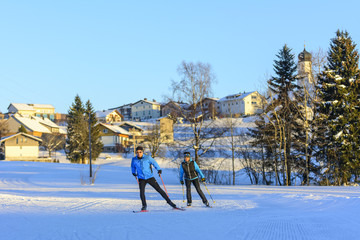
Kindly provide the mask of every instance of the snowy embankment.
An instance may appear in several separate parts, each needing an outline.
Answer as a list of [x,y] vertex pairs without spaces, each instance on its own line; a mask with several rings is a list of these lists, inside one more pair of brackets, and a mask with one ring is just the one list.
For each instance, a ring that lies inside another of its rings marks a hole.
[[[8,240],[13,239],[59,240],[72,239],[100,240],[123,239],[158,239],[291,239],[358,239],[360,232],[360,187],[274,187],[242,185],[243,186],[223,186],[207,185],[215,201],[211,209],[203,207],[197,194],[193,191],[193,208],[187,208],[185,212],[171,210],[164,200],[148,185],[146,194],[150,212],[135,214],[131,210],[138,210],[141,206],[136,179],[130,174],[130,159],[112,159],[107,162],[103,160],[94,185],[81,185],[81,178],[88,175],[89,165],[0,161],[0,239]],[[184,206],[181,186],[178,179],[177,170],[165,168],[162,176],[171,199],[179,206]],[[211,202],[207,190],[203,187],[204,192]],[[162,185],[161,181],[157,176],[158,182]]]

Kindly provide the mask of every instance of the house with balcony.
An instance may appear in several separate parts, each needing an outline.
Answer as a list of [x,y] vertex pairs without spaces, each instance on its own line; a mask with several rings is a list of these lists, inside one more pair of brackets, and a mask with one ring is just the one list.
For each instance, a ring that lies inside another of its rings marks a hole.
[[97,111],[95,112],[97,120],[102,123],[117,123],[123,121],[124,119],[123,115],[116,110],[105,110],[101,111]]
[[135,121],[140,121],[159,118],[161,115],[161,104],[157,102],[155,101],[157,100],[149,101],[148,102],[147,98],[144,98],[144,100],[140,100],[136,102],[131,105],[132,116],[132,120]]
[[123,121],[127,121],[132,120],[132,104],[127,104],[125,105],[124,105],[117,107],[108,109],[111,110],[117,110],[123,117]]
[[263,109],[264,97],[256,91],[248,92],[240,93],[229,95],[218,100],[218,108],[220,116],[231,116],[238,117],[244,115],[252,115],[261,113]]
[[34,116],[39,117],[48,118],[53,121],[55,120],[55,107],[50,104],[35,104],[15,103],[10,103],[9,107],[8,108],[8,113],[9,115],[16,114],[20,114],[24,116]]
[[123,152],[125,148],[129,147],[130,143],[129,139],[132,134],[126,130],[116,125],[114,125],[106,123],[99,123],[98,126],[101,132],[101,140],[104,146],[103,150],[106,152]]

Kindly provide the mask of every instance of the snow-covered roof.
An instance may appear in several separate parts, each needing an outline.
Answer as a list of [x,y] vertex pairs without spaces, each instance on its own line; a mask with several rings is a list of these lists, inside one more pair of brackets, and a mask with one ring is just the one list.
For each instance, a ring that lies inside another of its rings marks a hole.
[[19,135],[22,135],[37,141],[42,142],[42,139],[39,138],[22,132],[18,132],[20,133],[17,133],[13,135],[8,136],[3,138],[1,138],[0,143],[15,137]]
[[17,114],[16,114],[12,116],[12,117],[19,122],[24,125],[24,126],[32,131],[40,132],[45,133],[51,133],[51,131],[43,125],[37,120],[35,118],[23,117]]
[[35,116],[31,116],[31,118],[32,118],[44,125],[54,128],[59,128],[59,126],[49,119],[47,118],[37,117]]
[[120,134],[129,135],[127,136],[134,135],[132,134],[126,130],[116,125],[114,125],[103,123],[98,123],[101,125],[107,128],[115,133]]
[[217,98],[208,97],[203,100],[208,99],[215,101],[219,101],[221,99]]
[[108,115],[114,111],[116,110],[104,110],[102,111],[97,111],[95,112],[96,116],[96,118],[104,118]]
[[161,103],[154,101],[150,101],[143,99],[145,100],[140,100],[132,104],[133,105],[134,105],[140,102],[144,102],[154,105],[161,105]]
[[142,131],[144,130],[140,127],[134,124],[124,121],[124,122],[119,123],[118,126],[121,127],[123,125],[128,125],[138,129]]
[[54,109],[55,107],[50,104],[33,104],[17,103],[11,103],[8,108],[8,110],[11,105],[18,110],[23,110],[34,111],[36,107],[37,108],[49,108]]
[[170,105],[168,106],[174,105],[182,109],[186,109],[190,107],[190,105],[186,103],[180,102],[171,101],[167,103],[163,106],[165,106]]
[[238,99],[242,99],[248,96],[253,93],[258,92],[256,91],[251,91],[253,92],[248,92],[235,94],[226,96],[224,97],[219,100],[218,101],[220,102],[232,100]]
[[54,109],[55,107],[53,105],[49,104],[32,104],[34,108],[47,108]]
[[132,103],[128,103],[130,104],[126,104],[118,107],[108,109],[111,110],[120,109],[131,108]]

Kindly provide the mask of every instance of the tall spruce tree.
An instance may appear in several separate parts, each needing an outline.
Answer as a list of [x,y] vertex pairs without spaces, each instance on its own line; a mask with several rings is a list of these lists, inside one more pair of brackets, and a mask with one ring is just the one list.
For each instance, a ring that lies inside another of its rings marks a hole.
[[323,136],[319,136],[323,142],[319,147],[321,154],[325,155],[326,175],[327,184],[333,184],[338,185],[348,183],[353,175],[358,175],[360,152],[359,136],[360,126],[359,120],[360,114],[359,108],[360,94],[359,83],[360,79],[358,66],[359,56],[358,51],[355,49],[356,45],[352,40],[348,32],[337,30],[336,37],[331,40],[330,49],[328,53],[328,63],[324,71],[320,74],[317,88],[320,99],[317,109],[319,113],[318,120],[322,125]]
[[279,130],[279,140],[282,147],[282,151],[279,155],[282,159],[283,166],[282,170],[283,174],[283,185],[291,185],[291,177],[292,167],[294,164],[294,158],[291,153],[291,149],[294,142],[293,135],[296,128],[296,123],[298,116],[298,110],[294,101],[294,93],[297,88],[296,81],[296,65],[294,61],[294,56],[291,52],[291,49],[284,45],[277,55],[278,60],[274,60],[274,69],[276,76],[270,78],[268,82],[269,88],[272,92],[274,96],[267,108],[266,112],[276,125]]
[[71,162],[76,163],[85,163],[86,151],[86,145],[89,143],[85,141],[87,140],[86,132],[86,125],[87,127],[86,121],[84,117],[85,111],[83,104],[79,96],[77,94],[74,101],[68,112],[67,119],[68,124],[67,129],[66,150],[65,150],[67,157]]
[[258,149],[259,149],[258,154],[261,160],[262,180],[263,184],[270,185],[271,183],[271,173],[270,175],[270,179],[267,179],[267,173],[275,172],[275,181],[278,186],[278,174],[277,170],[278,168],[277,164],[276,149],[274,139],[274,130],[271,124],[267,124],[265,119],[262,114],[255,122],[255,128],[250,128],[248,129],[250,137],[252,138],[250,145]]
[[[90,101],[89,100],[86,102],[86,106],[85,113],[86,119],[90,119],[90,125],[91,145],[91,156],[92,160],[94,160],[99,156],[102,151],[103,147],[103,143],[101,141],[101,131],[98,124],[97,123],[96,114],[94,110]],[[87,142],[89,142],[89,138],[88,139],[87,137]],[[89,155],[89,150],[87,151]],[[88,133],[88,138],[89,136],[89,134]]]
[[85,108],[79,96],[77,95],[73,103],[68,112],[67,121],[68,119],[68,129],[67,133],[68,137],[66,141],[67,144],[66,149],[66,153],[67,157],[71,162],[78,163],[86,163],[86,159],[89,159],[89,118],[90,116],[91,134],[91,139],[92,159],[96,159],[99,155],[103,146],[100,140],[100,131],[96,125],[97,122],[95,114],[91,104],[89,100],[87,102]]

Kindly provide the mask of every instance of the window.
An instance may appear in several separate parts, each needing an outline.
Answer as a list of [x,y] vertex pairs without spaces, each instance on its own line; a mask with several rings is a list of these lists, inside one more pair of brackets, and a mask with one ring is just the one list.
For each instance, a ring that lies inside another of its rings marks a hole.
[[19,142],[17,137],[16,140],[16,144],[20,143]]
[[258,103],[256,102],[252,102],[253,105],[256,105]]
[[151,115],[151,111],[149,109],[149,115]]
[[108,129],[103,129],[103,133],[108,133]]
[[252,99],[257,99],[257,96],[252,96]]

